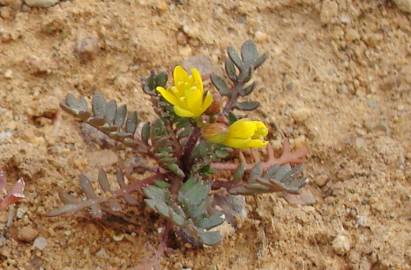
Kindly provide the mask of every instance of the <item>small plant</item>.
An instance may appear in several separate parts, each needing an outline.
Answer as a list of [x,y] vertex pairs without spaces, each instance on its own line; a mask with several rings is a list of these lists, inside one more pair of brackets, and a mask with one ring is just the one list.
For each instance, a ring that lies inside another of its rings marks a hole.
[[[221,241],[222,237],[216,228],[224,222],[235,223],[234,217],[242,206],[238,202],[239,196],[282,191],[296,194],[306,184],[301,165],[306,154],[306,149],[298,149],[292,153],[288,141],[284,142],[282,153],[278,156],[266,139],[270,131],[263,122],[246,118],[244,114],[261,106],[257,101],[244,101],[242,97],[249,96],[256,88],[256,83],[253,79],[253,74],[266,60],[267,54],[259,54],[254,43],[247,40],[242,46],[240,55],[234,48],[227,48],[228,57],[225,61],[225,73],[228,80],[216,74],[211,75],[211,82],[218,91],[204,88],[201,75],[197,69],[192,69],[190,74],[180,66],[174,68],[172,84],[167,84],[168,76],[165,72],[152,73],[144,83],[143,90],[149,96],[158,118],[151,122],[141,122],[137,112],[128,110],[126,105],[119,105],[113,100],[108,101],[98,92],[91,99],[91,111],[85,97],[77,98],[69,94],[61,105],[64,110],[97,129],[111,138],[132,149],[138,160],[128,167],[123,166],[117,170],[115,188],[104,170],[100,169],[97,180],[101,191],[96,190],[88,176],[80,175],[80,186],[85,198],[79,198],[66,193],[59,193],[64,206],[50,211],[49,216],[69,214],[88,208],[92,217],[101,218],[121,212],[126,204],[135,205],[140,203],[136,194],[142,192],[147,206],[166,219],[162,245],[164,249],[171,236],[197,247],[204,245],[214,245]],[[135,179],[136,171],[139,176]]]

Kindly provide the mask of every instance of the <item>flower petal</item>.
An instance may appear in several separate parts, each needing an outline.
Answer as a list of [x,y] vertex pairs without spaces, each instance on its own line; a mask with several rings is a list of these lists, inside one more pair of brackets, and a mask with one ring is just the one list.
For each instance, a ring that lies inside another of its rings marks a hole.
[[203,103],[201,107],[201,114],[208,109],[208,107],[212,104],[213,100],[213,97],[211,93],[209,92],[207,92],[206,96],[203,101]]
[[175,67],[173,74],[174,84],[177,85],[181,82],[187,81],[189,77],[188,73],[185,71],[183,67],[178,65],[178,66]]
[[268,143],[268,142],[263,140],[257,139],[252,139],[254,140],[250,140],[247,145],[248,148],[260,148],[265,147]]
[[191,71],[194,81],[194,83],[198,89],[200,89],[201,93],[203,90],[203,84],[200,72],[196,68],[192,68]]
[[250,139],[239,139],[235,138],[227,137],[225,141],[224,140],[224,145],[226,145],[233,148],[244,149],[248,147],[248,141],[249,143]]
[[230,124],[229,131],[229,137],[247,139],[247,138],[251,138],[254,134],[257,128],[255,122],[244,118],[245,119],[242,119],[238,120],[231,125]]
[[174,106],[174,111],[178,116],[183,117],[196,117],[191,111],[187,110],[186,109],[179,106]]
[[178,98],[170,91],[162,87],[157,87],[156,89],[161,95],[167,101],[173,105],[178,106],[176,105],[180,105],[180,102]]

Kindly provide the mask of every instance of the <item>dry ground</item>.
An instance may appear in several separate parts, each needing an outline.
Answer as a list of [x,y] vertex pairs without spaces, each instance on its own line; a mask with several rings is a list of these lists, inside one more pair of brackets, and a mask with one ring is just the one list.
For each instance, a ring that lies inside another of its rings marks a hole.
[[[295,142],[308,144],[311,153],[306,164],[306,173],[311,180],[310,187],[318,201],[315,205],[294,207],[277,195],[264,195],[249,199],[250,215],[235,235],[229,236],[220,246],[198,250],[176,250],[162,261],[164,269],[275,269],[411,269],[411,16],[399,10],[391,1],[316,0],[176,1],[125,0],[113,1],[81,0],[64,1],[50,8],[30,8],[14,0],[2,0],[0,13],[0,162],[11,178],[24,177],[27,184],[27,198],[18,205],[19,217],[10,231],[0,242],[0,261],[3,269],[133,269],[157,244],[157,234],[148,215],[142,216],[140,232],[120,236],[118,231],[83,218],[48,218],[44,215],[58,204],[57,189],[78,191],[77,175],[83,171],[95,175],[97,166],[111,167],[118,159],[110,150],[101,150],[96,145],[82,140],[78,123],[69,116],[60,113],[58,103],[68,93],[90,95],[98,88],[107,96],[127,103],[129,107],[143,111],[146,118],[152,117],[152,110],[141,90],[140,79],[154,69],[171,67],[194,55],[208,55],[218,70],[222,67],[225,47],[232,45],[238,48],[245,39],[254,38],[261,49],[269,52],[270,58],[256,75],[264,88],[255,93],[264,104],[259,114]],[[33,242],[21,242],[17,236],[25,226],[33,227],[48,242],[43,251],[33,247]],[[90,43],[75,52],[76,42],[87,37]]]

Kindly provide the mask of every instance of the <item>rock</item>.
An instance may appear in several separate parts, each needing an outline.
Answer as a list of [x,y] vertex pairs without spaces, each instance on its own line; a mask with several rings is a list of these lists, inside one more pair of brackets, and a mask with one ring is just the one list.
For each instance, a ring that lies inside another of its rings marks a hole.
[[405,12],[411,13],[411,0],[394,0],[394,1],[400,10],[404,11]]
[[4,72],[4,77],[7,79],[12,79],[13,78],[13,74],[12,70],[8,69]]
[[180,45],[186,45],[188,42],[188,38],[186,34],[184,32],[178,31],[176,37],[177,43]]
[[356,224],[361,227],[366,227],[367,225],[367,216],[363,215],[358,215],[356,220]]
[[101,258],[105,259],[109,258],[109,256],[104,248],[102,248],[96,252],[96,256]]
[[211,74],[215,72],[215,68],[212,63],[210,58],[206,56],[202,55],[198,55],[190,57],[183,62],[183,67],[188,71],[192,69],[193,68],[197,68],[201,74],[203,79],[204,80],[210,77]]
[[321,187],[325,186],[328,182],[329,180],[329,176],[325,174],[322,174],[318,176],[313,179],[316,184],[320,187]]
[[99,50],[99,41],[97,36],[93,34],[92,34],[84,33],[86,34],[81,34],[77,39],[74,51],[80,58],[83,62],[89,61],[94,59],[97,54]]
[[33,247],[38,249],[40,250],[44,250],[46,248],[47,244],[47,239],[41,236],[38,237],[34,240]]
[[31,242],[38,236],[39,232],[31,226],[24,226],[26,227],[22,227],[17,233],[17,239],[24,242]]
[[260,31],[256,31],[254,35],[255,41],[259,43],[263,43],[268,41],[269,37],[269,35],[264,32]]
[[28,210],[27,207],[23,206],[21,206],[17,209],[16,214],[17,219],[20,219],[24,217]]
[[286,199],[288,203],[296,205],[311,205],[316,203],[316,199],[312,192],[307,188],[303,188],[300,192],[299,194],[295,194],[287,193],[284,194],[284,198]]
[[335,22],[336,22],[338,14],[338,4],[334,1],[330,0],[326,0],[324,1],[323,1],[320,13],[320,19],[321,23],[325,25],[328,24]]
[[292,116],[296,122],[300,122],[300,123],[304,122],[309,118],[311,114],[311,110],[310,109],[305,107],[301,107],[292,112]]
[[43,8],[50,7],[58,3],[61,0],[24,0],[25,4],[32,7],[41,7]]
[[344,234],[338,234],[334,239],[332,243],[332,247],[335,253],[339,255],[345,255],[351,249],[351,245],[350,240],[348,236]]

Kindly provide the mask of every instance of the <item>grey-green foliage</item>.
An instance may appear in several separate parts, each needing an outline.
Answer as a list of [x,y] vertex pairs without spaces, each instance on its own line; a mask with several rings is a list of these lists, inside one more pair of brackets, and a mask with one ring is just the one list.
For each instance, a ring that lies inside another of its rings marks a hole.
[[[100,196],[98,192],[93,188],[91,180],[86,175],[80,175],[80,187],[85,196],[84,200],[65,192],[60,192],[59,194],[61,201],[65,204],[61,207],[53,210],[48,213],[49,216],[56,216],[74,213],[89,207],[91,216],[98,219],[102,218],[103,214],[106,210],[113,212],[119,212],[122,208],[116,198],[122,196],[124,200],[131,205],[136,205],[137,203],[136,199],[127,192],[116,194],[117,190],[114,189],[108,180],[105,170],[99,169],[98,182],[101,190],[105,193],[110,194],[108,197]],[[118,170],[116,177],[117,184],[120,189],[124,189],[126,185],[123,173]]]
[[201,243],[199,244],[213,245],[217,243],[221,240],[221,236],[217,231],[208,231],[224,222],[224,217],[222,213],[216,211],[209,213],[210,203],[209,194],[210,190],[210,186],[202,181],[195,178],[190,178],[183,184],[178,193],[176,201],[172,200],[168,189],[168,185],[153,185],[145,188],[144,192],[147,198],[145,201],[151,208],[173,221],[174,224],[178,225],[183,232],[189,238],[185,240],[193,241],[193,244]]
[[[252,169],[248,175],[246,180],[240,185],[236,185],[227,191],[232,194],[240,194],[247,195],[261,193],[265,193],[283,191],[291,193],[298,193],[301,188],[306,184],[306,178],[298,176],[302,173],[302,166],[298,166],[292,167],[288,164],[280,165],[277,164],[273,165],[266,170],[262,169],[261,163],[257,163]],[[234,175],[235,181],[244,178],[244,165],[240,164]]]
[[78,99],[71,94],[68,94],[65,99],[61,104],[61,106],[64,110],[77,117],[83,121],[93,126],[102,132],[114,139],[120,141],[129,146],[135,146],[137,142],[133,138],[138,125],[140,121],[136,112],[128,112],[126,105],[118,106],[115,100],[106,101],[102,94],[97,92],[92,98],[91,107],[91,111],[89,111],[89,107],[85,98],[81,97]]
[[231,88],[223,78],[215,74],[211,74],[211,80],[214,85],[219,91],[221,95],[226,96],[233,100],[231,109],[234,108],[239,110],[248,111],[255,110],[261,104],[256,101],[248,101],[240,102],[237,100],[240,96],[242,97],[250,95],[255,90],[256,82],[252,80],[253,72],[263,64],[267,58],[267,53],[259,54],[254,42],[248,39],[241,47],[241,57],[233,47],[229,47],[227,50],[228,57],[225,61],[225,69],[227,77],[232,81],[233,86]]
[[161,165],[177,175],[184,178],[184,173],[179,167],[177,158],[175,157],[173,143],[170,139],[170,137],[164,123],[161,119],[158,119],[152,123],[150,129],[150,135],[151,143],[153,150],[155,156]]

